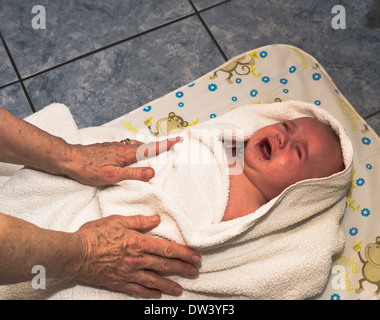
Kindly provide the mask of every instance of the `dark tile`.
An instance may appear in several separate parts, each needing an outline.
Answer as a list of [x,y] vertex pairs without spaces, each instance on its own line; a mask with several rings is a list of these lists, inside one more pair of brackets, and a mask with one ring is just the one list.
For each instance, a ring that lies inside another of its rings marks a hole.
[[[55,1],[43,0],[36,2],[21,0],[13,0],[11,1],[2,1],[0,15],[0,27],[6,40],[21,74],[24,77],[102,47],[173,20],[193,12],[192,8],[188,1],[178,0],[132,0],[128,1],[122,0],[93,1],[83,0],[75,0]],[[46,29],[33,29],[32,24],[33,18],[37,17],[38,13],[31,13],[32,9],[35,4],[41,5],[45,8],[46,24]]]
[[23,119],[33,113],[26,98],[23,92],[21,85],[17,83],[6,87],[0,90],[0,106],[1,106],[15,115]]
[[1,74],[0,81],[0,87],[17,80],[17,77],[15,72],[9,59],[5,49],[1,41],[0,42],[0,76]]
[[235,0],[206,11],[201,14],[220,45],[229,58],[246,51],[266,45],[278,43],[293,45],[302,49],[315,57],[325,68],[340,90],[363,117],[378,110],[378,92],[380,85],[380,61],[377,56],[380,51],[380,28],[368,28],[368,16],[371,11],[372,0],[355,1],[343,0],[338,3],[344,6],[346,13],[346,29],[333,30],[331,23],[334,16],[337,16],[330,11],[338,2],[334,0],[275,1],[261,0],[252,1],[248,0]]
[[371,127],[377,134],[380,138],[380,113],[366,120]]
[[371,7],[369,9],[367,16],[367,26],[372,29],[379,28],[380,28],[380,1],[378,0],[373,0],[372,3]]
[[197,10],[200,10],[205,9],[209,7],[214,5],[219,4],[225,1],[226,0],[192,0],[193,4],[196,6]]
[[79,126],[84,127],[103,124],[175,89],[190,82],[223,63],[223,59],[197,17],[191,17],[110,48],[35,77],[26,81],[26,86],[35,107],[39,109],[54,101],[66,104],[71,110]]

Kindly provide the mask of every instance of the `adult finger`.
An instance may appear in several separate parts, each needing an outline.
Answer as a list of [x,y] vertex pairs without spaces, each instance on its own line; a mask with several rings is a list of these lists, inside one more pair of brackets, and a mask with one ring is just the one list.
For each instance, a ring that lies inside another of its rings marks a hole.
[[[131,280],[130,284],[134,284],[136,284],[135,289],[138,291],[133,294],[136,295],[141,295],[150,294],[154,292],[154,290],[158,290],[160,292],[172,295],[180,295],[182,292],[182,287],[177,283],[158,274],[157,273],[145,270],[139,270],[128,276]],[[129,289],[134,286],[132,285],[128,287]],[[138,285],[140,285],[144,288],[139,288]]]
[[148,288],[144,286],[137,283],[122,283],[120,286],[120,284],[115,288],[113,288],[114,290],[127,293],[133,296],[138,298],[142,298],[146,299],[153,298],[157,299],[161,298],[161,294],[160,290]]
[[157,227],[160,222],[160,217],[157,215],[153,215],[149,216],[141,215],[129,216],[113,215],[115,216],[110,216],[114,219],[120,219],[120,221],[126,228],[137,231],[141,232],[145,232]]
[[[175,274],[180,276],[191,277],[191,278],[196,277],[199,273],[198,267],[193,264],[178,259],[172,258],[166,258],[156,255],[147,253],[144,249],[140,248],[136,248],[130,241],[128,246],[135,251],[135,255],[131,256],[126,259],[126,263],[130,270],[136,271],[141,270],[148,270],[153,271],[162,275],[166,275]],[[146,239],[141,241],[146,243]]]
[[151,238],[147,243],[147,247],[146,252],[163,257],[169,259],[177,259],[196,265],[201,263],[201,256],[194,250],[190,248],[181,245],[174,242],[167,241],[162,239]]
[[139,146],[136,153],[136,157],[137,161],[145,159],[150,157],[155,156],[163,152],[168,151],[171,147],[177,143],[182,141],[182,137],[178,137],[174,138],[170,138],[165,140],[154,142],[150,142],[146,144],[143,144]]
[[[171,259],[167,261],[172,261],[172,259],[178,259],[178,261],[187,262],[185,263],[175,265],[176,271],[182,271],[179,273],[183,274],[190,275],[190,267],[201,263],[201,258],[199,254],[194,250],[188,247],[169,241],[152,237],[146,235],[142,235],[139,237],[134,237],[129,240],[129,247],[135,252],[146,253],[168,259]],[[156,271],[165,271],[167,267],[161,268]]]
[[[189,263],[193,265],[201,264],[201,256],[194,250],[188,247],[169,241],[144,235],[140,237],[135,237],[129,240],[131,248],[137,252],[143,252],[169,259],[178,259]],[[160,222],[160,217],[156,215],[149,216],[139,215],[133,216],[119,216],[125,226],[129,229],[142,232],[150,230],[157,226]]]
[[114,177],[114,179],[110,182],[112,183],[116,183],[125,180],[133,180],[148,181],[154,177],[155,175],[155,171],[153,168],[149,167],[123,167],[118,169],[118,173]]

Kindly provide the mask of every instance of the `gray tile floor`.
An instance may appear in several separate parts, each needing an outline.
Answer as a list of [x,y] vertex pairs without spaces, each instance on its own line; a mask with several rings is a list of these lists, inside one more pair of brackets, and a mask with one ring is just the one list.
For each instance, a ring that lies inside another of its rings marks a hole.
[[[380,135],[380,105],[378,97],[380,86],[380,0],[290,0],[286,1],[276,0],[76,0],[56,1],[50,0],[0,0],[0,105],[22,118],[53,102],[60,102],[69,106],[79,126],[83,127],[102,124],[122,115],[197,78],[238,54],[267,44],[282,43],[296,46],[311,54],[323,65],[338,87],[360,114]],[[344,5],[346,16],[346,29],[334,30],[330,24],[335,15],[331,11],[336,4]],[[32,12],[34,5],[41,5],[45,10],[45,29],[34,29],[32,22],[43,27],[42,11]]]

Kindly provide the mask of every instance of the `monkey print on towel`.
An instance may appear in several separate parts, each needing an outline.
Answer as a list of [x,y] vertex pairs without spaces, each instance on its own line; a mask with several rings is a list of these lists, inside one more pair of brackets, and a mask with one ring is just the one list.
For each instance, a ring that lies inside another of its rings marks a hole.
[[366,260],[364,260],[360,252],[358,252],[359,258],[363,265],[362,270],[363,278],[359,280],[359,287],[356,291],[356,293],[360,293],[364,290],[363,286],[363,282],[366,281],[372,284],[377,285],[377,291],[376,289],[375,294],[378,298],[380,294],[380,236],[376,238],[376,243],[371,243],[366,246],[364,255]]
[[249,61],[245,62],[243,61],[245,60],[247,56],[245,55],[225,65],[221,68],[215,71],[213,75],[209,79],[213,80],[214,79],[218,77],[218,72],[221,71],[228,73],[228,78],[227,76],[226,81],[230,84],[234,83],[231,79],[231,78],[234,74],[232,73],[234,73],[241,76],[243,75],[247,75],[251,73],[256,69],[252,67],[256,64],[255,63],[254,57],[258,57],[257,56],[255,52],[252,54],[250,54],[251,59]]
[[157,137],[166,136],[173,134],[176,134],[182,131],[184,127],[188,127],[188,122],[184,120],[181,116],[175,114],[175,112],[170,112],[167,117],[159,119],[156,123],[156,131],[153,131],[150,123],[148,126],[149,129],[151,134]]

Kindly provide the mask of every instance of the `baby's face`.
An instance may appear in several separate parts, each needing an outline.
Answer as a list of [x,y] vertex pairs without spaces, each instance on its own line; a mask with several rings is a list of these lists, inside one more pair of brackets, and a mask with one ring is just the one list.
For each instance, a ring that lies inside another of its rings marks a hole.
[[339,142],[334,139],[328,130],[332,130],[313,118],[301,118],[293,120],[287,121],[265,127],[257,131],[249,140],[246,147],[244,155],[244,172],[251,181],[261,192],[268,201],[272,199],[282,192],[287,187],[299,181],[306,179],[326,177],[344,169],[341,150]]

